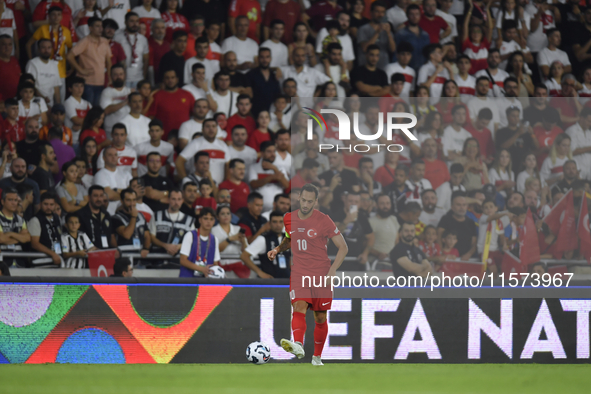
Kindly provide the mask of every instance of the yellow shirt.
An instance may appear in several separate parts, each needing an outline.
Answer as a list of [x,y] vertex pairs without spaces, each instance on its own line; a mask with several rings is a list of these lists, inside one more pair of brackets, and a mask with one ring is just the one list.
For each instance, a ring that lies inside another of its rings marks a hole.
[[[70,30],[62,25],[64,41],[60,48],[59,55],[62,59],[58,61],[58,69],[60,74],[60,78],[66,78],[66,46],[68,49],[72,48],[72,39]],[[59,33],[56,31],[53,32],[53,37],[50,37],[50,25],[43,25],[37,29],[33,35],[33,37],[36,41],[44,38],[47,39],[51,39],[55,48],[58,44],[58,37]]]

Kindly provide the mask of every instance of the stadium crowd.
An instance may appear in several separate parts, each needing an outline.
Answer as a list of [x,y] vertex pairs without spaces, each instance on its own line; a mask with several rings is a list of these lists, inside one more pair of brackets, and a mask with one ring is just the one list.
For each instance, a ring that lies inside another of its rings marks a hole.
[[[2,140],[0,250],[44,252],[46,259],[3,258],[7,266],[85,268],[87,251],[110,248],[147,255],[151,252],[179,255],[183,235],[200,225],[200,217],[213,215],[217,224],[211,229],[223,267],[241,277],[289,277],[289,264],[265,260],[265,251],[277,245],[283,235],[282,214],[297,209],[299,190],[308,182],[320,187],[318,208],[331,216],[347,240],[350,257],[343,268],[354,270],[378,269],[395,254],[403,222],[415,225],[414,242],[437,270],[448,260],[486,260],[489,271],[499,271],[504,250],[518,256],[530,212],[538,233],[540,257],[587,258],[578,244],[565,247],[554,227],[543,220],[564,197],[573,199],[575,221],[591,189],[591,9],[584,1],[368,0],[267,0],[142,0],[0,0],[0,135]],[[397,130],[390,142],[382,135],[380,142],[404,145],[402,152],[377,151],[355,152],[362,139],[338,140],[338,118],[328,113],[310,141],[306,137],[310,110],[333,108],[357,116],[360,134],[375,134],[386,121],[386,112],[406,112],[416,114],[415,141]],[[164,261],[145,260],[142,265],[161,267]],[[331,144],[333,149],[318,152],[319,144]],[[544,265],[533,264],[531,268],[544,271]]]

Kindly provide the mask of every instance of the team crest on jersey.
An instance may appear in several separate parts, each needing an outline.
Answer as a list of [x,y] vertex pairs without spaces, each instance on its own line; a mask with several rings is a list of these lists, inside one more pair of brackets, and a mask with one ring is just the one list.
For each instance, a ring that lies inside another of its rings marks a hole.
[[305,232],[305,228],[298,228],[298,232],[302,233]]
[[179,236],[183,237],[182,236],[184,235],[185,231],[183,230],[179,230]]
[[315,229],[308,229],[306,233],[309,238],[313,238],[318,235],[318,234]]

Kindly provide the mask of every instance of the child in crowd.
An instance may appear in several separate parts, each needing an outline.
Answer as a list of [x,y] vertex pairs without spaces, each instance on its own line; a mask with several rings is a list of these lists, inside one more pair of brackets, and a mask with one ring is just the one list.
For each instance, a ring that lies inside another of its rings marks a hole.
[[[462,52],[469,57],[471,61],[471,65],[470,74],[473,75],[479,71],[487,68],[488,51],[492,39],[494,18],[493,20],[490,10],[490,2],[486,2],[485,15],[480,15],[486,25],[470,25],[473,16],[474,6],[472,2],[469,2],[469,9],[464,18],[464,22],[462,42]],[[482,10],[478,7],[477,11],[482,14]]]
[[268,128],[270,121],[269,112],[265,110],[260,112],[257,119],[258,127],[255,131],[250,134],[247,141],[247,145],[252,148],[256,150],[260,157],[260,147],[263,142],[267,141],[271,141],[271,135]]
[[441,254],[445,256],[445,260],[454,260],[459,259],[460,256],[458,250],[454,247],[457,243],[457,232],[450,230],[446,230],[443,235],[442,239],[442,243]]
[[47,110],[48,110],[46,102],[41,98],[35,96],[35,84],[28,82],[23,82],[20,86],[19,93],[20,99],[18,103],[19,105],[19,122],[24,125],[25,122],[28,118],[37,117],[42,125],[46,125],[48,120],[47,115]]
[[435,227],[431,225],[427,225],[424,230],[420,241],[419,242],[419,247],[424,254],[426,255],[427,259],[435,264],[436,271],[438,271],[440,267],[439,264],[443,261],[441,253],[441,249],[440,245],[436,242],[437,238],[437,233]]
[[274,101],[275,111],[270,114],[270,122],[268,127],[273,133],[280,129],[289,129],[291,121],[291,113],[285,114],[283,112],[286,108],[288,104],[288,97],[284,95],[278,95]]
[[194,207],[196,214],[199,214],[202,208],[207,207],[211,208],[215,211],[217,208],[216,198],[212,197],[213,191],[211,181],[207,178],[203,178],[199,183],[199,188],[200,196],[195,200]]
[[78,215],[75,213],[69,213],[66,217],[66,226],[67,232],[64,232],[61,237],[61,241],[63,256],[66,265],[61,268],[86,268],[86,261],[87,253],[98,249],[96,248],[85,233],[79,231],[80,225],[80,221]]
[[491,199],[486,199],[482,205],[483,213],[479,220],[479,230],[477,246],[477,250],[483,261],[487,266],[488,272],[497,273],[503,258],[502,245],[504,229],[509,226],[511,213],[507,212],[498,213],[498,207],[496,202]]
[[[336,43],[341,44],[341,43],[338,37],[340,30],[340,23],[336,20],[328,20],[326,27],[328,34],[322,41],[322,60],[324,67],[326,75],[332,78],[330,71],[330,63],[328,59],[328,45],[332,43]],[[345,74],[347,70],[345,62],[341,59],[341,63],[340,65],[341,69],[340,74]]]
[[510,225],[505,228],[504,233],[505,243],[504,241],[503,250],[506,251],[511,251],[512,255],[519,256],[520,239],[519,238],[520,228],[524,225],[527,211],[523,208],[519,207],[514,207],[509,209],[509,213],[511,214],[511,218]]

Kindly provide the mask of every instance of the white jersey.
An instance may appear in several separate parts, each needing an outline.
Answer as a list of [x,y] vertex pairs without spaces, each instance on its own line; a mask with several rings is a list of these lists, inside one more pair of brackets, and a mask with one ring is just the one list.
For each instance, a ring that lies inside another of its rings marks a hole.
[[435,13],[436,16],[439,16],[446,21],[451,28],[451,34],[444,38],[440,39],[439,43],[443,45],[444,44],[450,42],[455,41],[455,37],[458,37],[457,22],[456,18],[454,15],[445,12],[438,8]]
[[[430,92],[430,102],[433,106],[438,102],[442,94],[443,86],[446,80],[450,78],[448,70],[444,68],[437,76],[429,88]],[[429,61],[419,69],[419,73],[418,77],[417,84],[420,85],[427,81],[431,76],[435,74],[436,65]]]
[[138,33],[134,34],[129,34],[123,30],[119,30],[113,39],[121,45],[125,53],[126,57],[125,63],[126,67],[126,82],[136,82],[143,79],[143,73],[144,61],[143,56],[149,54],[149,45],[146,37]]
[[191,57],[185,61],[184,72],[184,81],[188,82],[192,81],[192,69],[193,65],[198,63],[202,64],[205,68],[205,79],[209,84],[213,79],[214,75],[220,70],[220,65],[218,60],[213,60],[207,59],[199,60],[195,57]]
[[213,142],[209,142],[205,138],[201,137],[190,142],[180,154],[186,161],[185,167],[188,174],[195,172],[194,165],[194,156],[198,153],[196,152],[204,151],[208,153],[210,158],[210,171],[214,181],[219,184],[219,183],[223,182],[225,175],[225,164],[229,156],[228,146],[222,141],[216,138]]
[[[272,209],[274,197],[278,194],[283,193],[283,189],[278,183],[270,182],[265,185],[256,189],[263,197],[263,209],[264,211]],[[262,166],[262,160],[250,167],[249,176],[249,182],[260,179],[262,179],[275,173],[273,170],[264,170]],[[289,179],[288,174],[284,170],[280,169],[280,170],[287,179]]]
[[[242,252],[242,244],[238,241],[230,242],[224,251],[220,253],[222,260],[220,261],[220,265],[231,264],[241,260],[237,258],[229,259],[223,257],[232,256],[240,256]],[[230,232],[226,233],[224,229],[218,224],[212,228],[211,233],[218,239],[226,240],[227,238],[235,235],[239,233],[241,228],[238,225],[230,224]]]
[[[187,83],[189,84],[184,85],[182,89],[187,91],[191,93],[196,101],[200,99],[204,99],[206,98],[206,94],[204,90],[196,86],[192,83]],[[191,80],[190,78],[189,81]]]
[[[577,149],[591,147],[591,129],[583,130],[578,122],[566,129],[565,133],[571,137],[571,151],[575,151]],[[588,152],[574,156],[574,159],[577,163],[579,169],[581,169],[580,177],[587,180],[591,180],[591,153]]]
[[[500,173],[494,168],[490,168],[489,171],[489,183],[494,185],[498,188],[500,182],[505,181],[515,181],[515,177],[513,171],[509,173],[505,171]],[[508,197],[506,191],[498,191],[504,198]]]
[[[100,106],[104,109],[113,104],[117,104],[128,100],[128,96],[131,92],[130,88],[125,86],[119,90],[112,87],[107,87],[102,91],[100,99]],[[105,116],[104,125],[103,127],[109,138],[113,125],[121,121],[126,115],[130,113],[130,109],[129,105],[125,105],[117,111]]]
[[545,158],[545,159],[541,167],[540,172],[540,176],[543,180],[547,182],[552,180],[556,178],[560,178],[563,174],[563,164],[570,159],[566,156],[562,158],[556,157],[554,163],[549,155]]
[[[4,8],[4,12],[0,16],[0,35],[6,34],[13,38],[14,32],[17,28],[15,19],[13,11],[5,5]],[[13,51],[14,54],[14,48]]]
[[451,150],[461,154],[465,140],[472,137],[470,133],[462,127],[457,131],[450,125],[444,129],[443,134],[441,139],[443,146],[443,155],[448,156]]
[[137,119],[129,113],[120,121],[126,126],[127,134],[126,145],[131,147],[135,146],[139,144],[150,140],[149,131],[149,124],[151,121],[151,119],[145,116],[140,114]]
[[40,94],[50,99],[49,106],[53,106],[54,100],[54,88],[59,87],[63,84],[59,74],[58,66],[58,62],[50,59],[46,63],[42,61],[40,57],[36,57],[28,61],[26,68],[26,72],[32,75],[35,79],[35,85]]
[[399,97],[407,98],[410,96],[410,92],[413,90],[416,74],[415,70],[409,66],[403,67],[398,62],[387,64],[384,70],[387,75],[387,80],[390,84],[392,74],[399,73],[404,74],[405,82],[404,87]]
[[461,99],[463,103],[467,103],[471,98],[475,96],[476,92],[475,88],[476,86],[476,80],[472,75],[467,75],[467,78],[465,80],[458,74],[454,75],[454,80],[458,86],[459,91]]
[[[504,97],[504,80],[510,76],[505,70],[497,69],[496,75],[491,75],[493,79],[490,85],[491,88],[486,96],[490,97]],[[474,76],[477,79],[483,76],[488,78],[490,80],[489,75],[486,68],[477,72]]]
[[286,45],[281,42],[276,43],[269,39],[260,45],[261,48],[268,48],[271,53],[271,59],[270,67],[274,68],[278,67],[287,66],[288,64],[288,49]]
[[19,105],[19,121],[24,123],[25,119],[36,117],[40,120],[38,121],[41,122],[40,118],[41,114],[47,112],[48,108],[46,103],[44,99],[36,97],[30,102],[28,110],[22,102],[22,99],[18,101]]
[[[114,6],[104,15],[103,19],[112,19],[116,21],[120,30],[125,29],[125,16],[131,8],[129,0],[114,0]],[[98,0],[97,4],[100,9],[104,9],[110,6],[109,0]]]
[[[258,54],[259,45],[255,41],[248,37],[244,40],[240,40],[235,36],[230,36],[223,41],[221,49],[223,55],[230,51],[235,52],[238,64],[238,65],[242,64],[246,62],[254,62],[255,58]],[[249,71],[249,68],[244,70],[238,70],[243,74]]]
[[256,150],[250,147],[245,145],[242,150],[236,150],[234,146],[228,146],[229,154],[229,160],[236,159],[242,159],[245,163],[246,169],[245,173],[247,177],[250,172],[250,168],[257,160],[257,154]]
[[[120,191],[128,187],[132,177],[130,173],[121,169],[118,166],[115,171],[111,171],[107,169],[103,168],[97,172],[94,178],[94,184],[99,185],[103,187],[108,187],[112,190]],[[112,215],[116,212],[116,208],[121,201],[117,200],[115,201],[110,201],[107,210]]]
[[283,158],[282,158],[278,151],[275,160],[273,163],[277,167],[284,172],[288,174],[292,171],[292,156],[289,152],[285,152],[287,157]]
[[147,174],[147,155],[152,152],[158,152],[161,156],[162,167],[159,172],[159,175],[163,176],[167,176],[166,169],[166,163],[173,167],[174,167],[174,149],[173,145],[165,141],[160,141],[157,147],[152,145],[150,141],[146,141],[133,147],[136,152],[138,160],[138,178],[146,174]]
[[[72,129],[73,134],[75,131],[71,128],[73,127],[72,118],[77,117],[81,118],[85,118],[88,112],[93,106],[87,101],[81,98],[79,101],[71,95],[69,98],[65,100],[64,105],[66,111],[65,116],[65,126]],[[76,138],[73,142],[75,145],[78,141]],[[77,134],[79,136],[80,129]]]
[[73,18],[81,12],[84,12],[84,16],[81,18],[76,27],[76,34],[79,40],[89,35],[88,19],[91,17],[97,17],[102,20],[102,15],[99,10],[86,11],[82,8],[72,12]]
[[[137,169],[138,164],[137,155],[136,151],[133,148],[126,145],[123,149],[117,149],[118,160],[117,167],[119,170],[132,176],[132,170]],[[103,169],[105,165],[103,155],[103,151],[101,151],[98,156],[97,161],[97,169]]]
[[[69,232],[64,232],[61,236],[61,244],[63,253],[69,253],[81,251],[87,251],[95,246],[94,245],[87,235],[83,232],[78,232],[76,239],[70,235]],[[62,260],[62,268],[74,268],[81,269],[86,267],[86,259],[82,258],[72,257],[66,260]]]

